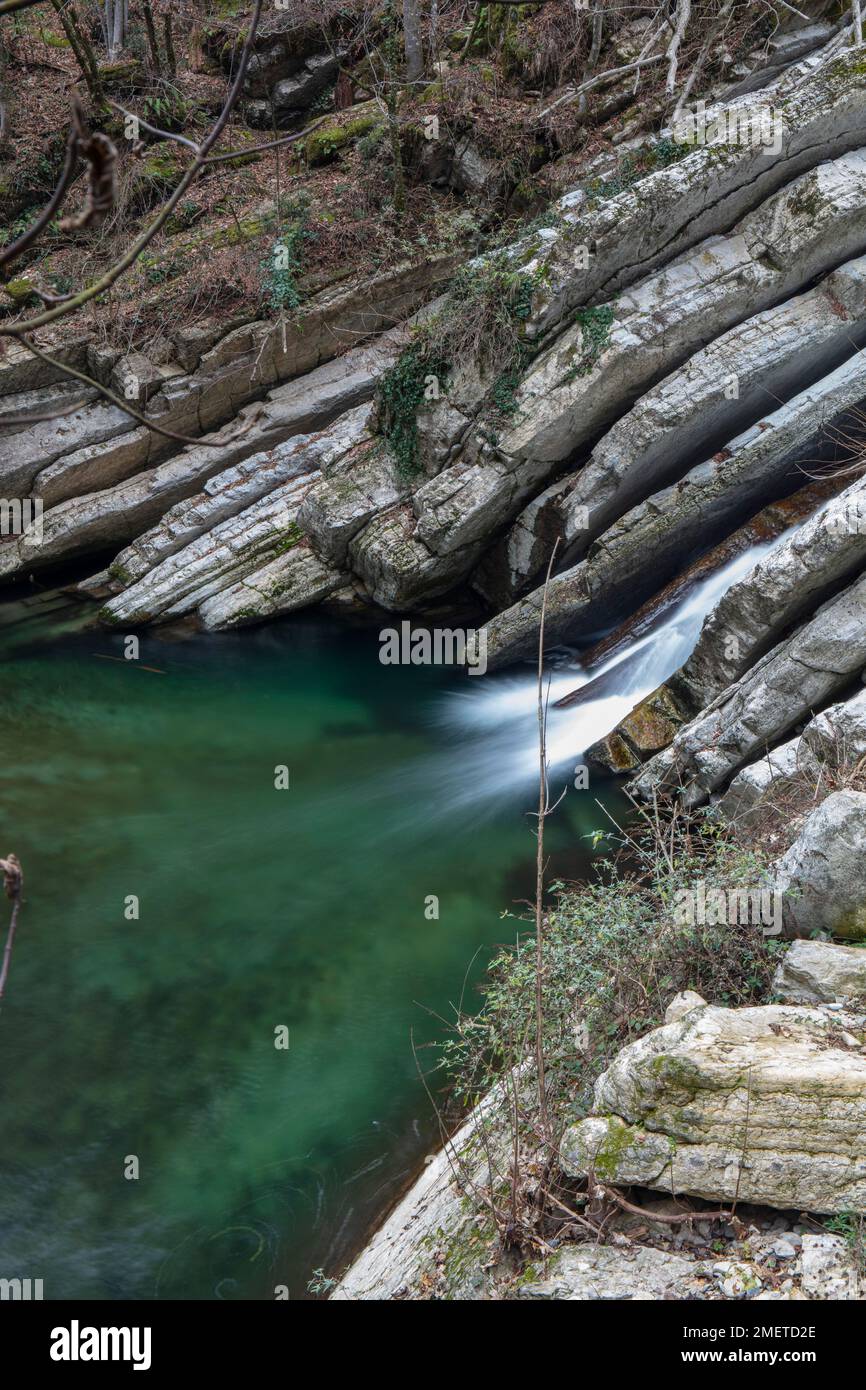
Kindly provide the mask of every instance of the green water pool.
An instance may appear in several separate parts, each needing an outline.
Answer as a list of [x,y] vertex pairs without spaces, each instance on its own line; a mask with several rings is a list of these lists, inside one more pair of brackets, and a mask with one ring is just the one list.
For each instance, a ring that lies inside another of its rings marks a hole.
[[[273,1298],[277,1285],[304,1299],[313,1270],[337,1271],[434,1145],[434,1123],[412,1047],[426,1070],[434,1060],[430,1048],[462,996],[470,1003],[490,947],[514,935],[515,921],[501,916],[533,892],[532,790],[473,787],[468,801],[452,792],[461,785],[461,744],[437,715],[462,678],[440,669],[381,666],[376,634],[331,621],[296,620],[237,635],[169,643],[144,635],[138,663],[123,660],[123,638],[90,631],[20,646],[3,658],[2,852],[15,849],[25,866],[26,895],[0,1027],[0,1276],[43,1279],[46,1299]],[[616,792],[570,792],[548,830],[552,875],[579,877],[592,856],[588,834],[604,822],[595,798],[616,802]],[[275,768],[289,768],[289,789],[275,788]],[[274,1047],[280,1029],[288,1030],[288,1048]]]

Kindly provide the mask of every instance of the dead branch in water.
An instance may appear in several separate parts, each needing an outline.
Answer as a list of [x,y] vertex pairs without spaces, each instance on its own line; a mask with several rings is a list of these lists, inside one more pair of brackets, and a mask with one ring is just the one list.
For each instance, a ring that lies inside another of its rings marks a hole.
[[3,872],[5,893],[12,903],[12,909],[0,976],[0,1000],[3,997],[9,973],[12,952],[18,920],[23,882],[23,877],[20,862],[14,853],[9,853],[5,859],[0,859],[0,868]]

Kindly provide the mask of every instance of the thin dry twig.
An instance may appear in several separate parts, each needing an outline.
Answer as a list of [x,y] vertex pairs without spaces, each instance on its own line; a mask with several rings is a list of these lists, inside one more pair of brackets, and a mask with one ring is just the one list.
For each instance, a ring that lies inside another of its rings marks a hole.
[[18,921],[23,883],[23,875],[20,862],[14,853],[9,853],[5,859],[0,859],[0,865],[4,878],[4,888],[6,896],[13,902],[9,928],[5,945],[2,966],[0,970],[0,999],[3,999],[11,963],[11,957]]

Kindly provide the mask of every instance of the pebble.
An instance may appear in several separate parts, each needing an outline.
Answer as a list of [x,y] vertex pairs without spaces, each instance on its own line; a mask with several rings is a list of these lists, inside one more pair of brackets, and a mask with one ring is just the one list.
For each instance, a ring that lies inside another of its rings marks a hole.
[[[790,1259],[796,1257],[798,1251],[790,1240],[782,1238],[774,1242],[771,1248],[774,1255],[781,1259]],[[798,1245],[800,1244],[798,1239]]]

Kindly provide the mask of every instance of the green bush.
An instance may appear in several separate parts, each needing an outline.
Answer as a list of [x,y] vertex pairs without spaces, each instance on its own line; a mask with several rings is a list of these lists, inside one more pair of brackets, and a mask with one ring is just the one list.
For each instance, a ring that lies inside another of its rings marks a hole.
[[[662,1023],[667,1005],[675,993],[691,988],[713,1003],[734,1007],[767,999],[779,945],[753,924],[678,926],[674,910],[679,890],[692,890],[699,879],[710,888],[753,890],[767,883],[766,862],[716,826],[675,836],[671,856],[663,836],[633,835],[617,860],[603,865],[594,881],[579,885],[553,884],[554,905],[545,913],[543,936],[543,1042],[549,1107],[560,1129],[589,1109],[593,1082],[623,1045]],[[472,1105],[507,1071],[528,1056],[535,1034],[535,935],[533,923],[517,922],[515,944],[499,951],[488,968],[480,1011],[459,1017],[453,1034],[443,1045],[442,1063],[461,1102]]]

